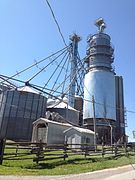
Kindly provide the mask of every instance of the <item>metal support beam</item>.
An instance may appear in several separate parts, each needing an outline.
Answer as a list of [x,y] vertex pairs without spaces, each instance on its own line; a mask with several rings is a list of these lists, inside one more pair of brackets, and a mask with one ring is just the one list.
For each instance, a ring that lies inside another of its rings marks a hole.
[[74,102],[76,83],[77,73],[76,75],[77,67],[77,60],[78,46],[78,42],[79,42],[81,38],[78,35],[74,34],[71,37],[70,35],[71,45],[71,69],[70,78],[70,82],[69,97],[69,105],[74,108]]

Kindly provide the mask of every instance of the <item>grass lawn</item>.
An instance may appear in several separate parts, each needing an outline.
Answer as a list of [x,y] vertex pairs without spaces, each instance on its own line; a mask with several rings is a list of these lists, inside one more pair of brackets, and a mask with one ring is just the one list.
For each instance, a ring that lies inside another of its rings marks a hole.
[[130,164],[134,164],[135,162],[135,155],[129,155],[128,157],[122,156],[116,157],[103,157],[105,158],[99,157],[87,157],[85,160],[84,156],[78,155],[67,158],[65,161],[62,159],[54,160],[42,161],[38,164],[32,162],[34,161],[30,160],[23,160],[25,161],[19,160],[14,160],[8,161],[10,160],[5,160],[3,161],[3,165],[0,166],[0,175],[11,175],[9,174],[16,175],[59,175],[72,174],[76,174],[80,173],[89,172],[102,169],[116,167],[125,165]]

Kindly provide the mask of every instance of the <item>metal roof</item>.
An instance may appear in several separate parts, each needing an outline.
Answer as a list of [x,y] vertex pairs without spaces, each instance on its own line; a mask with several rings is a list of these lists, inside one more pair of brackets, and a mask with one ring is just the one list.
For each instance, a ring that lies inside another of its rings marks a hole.
[[[68,105],[68,102],[65,101],[65,100],[61,100],[61,103],[60,100],[53,100],[53,99],[52,100],[50,99],[47,100],[47,108],[67,108],[71,110],[74,110],[74,111],[79,111],[71,107],[71,106]],[[64,102],[63,102],[64,101]]]
[[66,123],[62,123],[50,120],[49,120],[45,118],[40,118],[38,119],[32,123],[35,124],[39,121],[44,121],[44,122],[58,125],[64,126],[68,126],[69,128],[63,132],[65,133],[71,130],[71,129],[75,129],[77,131],[81,133],[89,134],[93,134],[95,133],[91,130],[87,129],[74,126],[70,125],[72,124]]
[[39,94],[39,93],[31,88],[32,87],[26,86],[21,87],[17,88],[18,91],[31,92],[32,93]]
[[43,121],[49,123],[60,125],[72,127],[72,125],[68,123],[62,123],[50,120],[49,120],[45,118],[40,118],[38,119],[32,123],[34,124],[38,123],[37,122],[42,120]]
[[73,126],[68,129],[63,132],[65,133],[69,131],[69,130],[74,129],[79,132],[81,133],[94,134],[96,134],[91,130],[87,129]]

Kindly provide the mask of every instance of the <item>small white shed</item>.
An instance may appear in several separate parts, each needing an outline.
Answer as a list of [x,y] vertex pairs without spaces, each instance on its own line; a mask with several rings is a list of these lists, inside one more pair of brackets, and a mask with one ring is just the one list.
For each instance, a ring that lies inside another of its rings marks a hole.
[[52,144],[64,144],[65,139],[63,131],[66,131],[64,130],[68,129],[73,125],[71,125],[67,123],[61,123],[54,121],[49,120],[44,118],[39,118],[39,119],[33,122],[32,140],[32,142],[38,142],[42,141],[43,143],[47,143],[47,145]]
[[68,129],[64,131],[65,137],[65,141],[66,139],[67,144],[70,144],[70,147],[75,148],[79,148],[82,146],[80,145],[75,145],[78,144],[88,144],[93,146],[94,144],[94,132],[88,129],[77,127],[71,126],[73,127],[71,127]]

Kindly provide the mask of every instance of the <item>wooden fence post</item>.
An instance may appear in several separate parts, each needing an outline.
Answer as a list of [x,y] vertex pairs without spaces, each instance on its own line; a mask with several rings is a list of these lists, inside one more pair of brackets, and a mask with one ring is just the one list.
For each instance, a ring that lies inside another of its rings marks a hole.
[[65,142],[64,145],[64,162],[68,156],[67,153],[67,142]]
[[103,158],[105,153],[104,148],[104,143],[102,143],[102,156]]
[[37,157],[36,160],[37,165],[41,156],[41,154],[43,150],[43,144],[41,140],[40,141],[38,145],[37,153],[36,154]]
[[0,165],[2,165],[4,152],[6,139],[1,139],[0,142]]
[[127,143],[124,143],[125,153],[126,156],[128,156]]
[[118,148],[116,144],[115,146],[115,151],[114,149],[115,155],[116,156],[117,156]]
[[88,154],[88,147],[89,146],[85,145],[85,159]]
[[114,146],[112,145],[111,149],[112,147],[112,155],[114,151]]
[[16,150],[16,155],[15,156],[19,155],[18,154],[19,143],[18,145],[17,143]]

